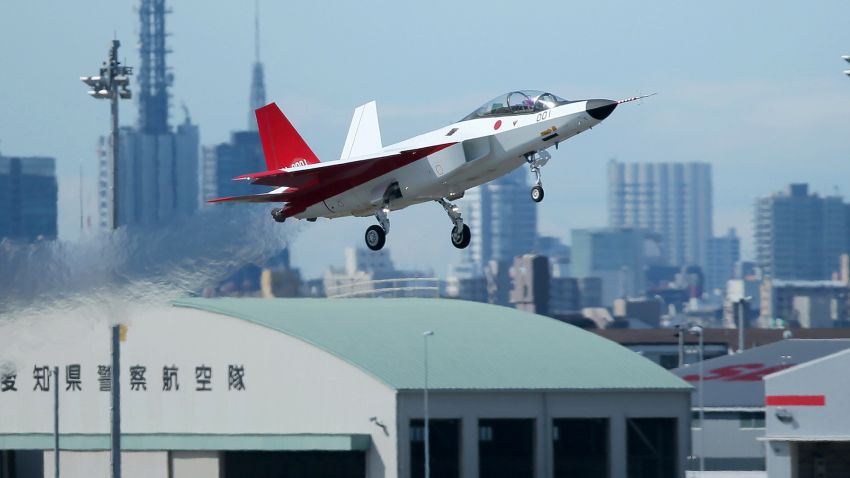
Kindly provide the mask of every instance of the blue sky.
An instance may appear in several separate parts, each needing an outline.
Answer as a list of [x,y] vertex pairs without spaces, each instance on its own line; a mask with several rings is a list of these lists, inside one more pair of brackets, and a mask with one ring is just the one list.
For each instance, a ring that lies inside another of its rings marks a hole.
[[[618,98],[658,91],[659,96],[620,108],[599,127],[563,144],[543,171],[547,197],[540,207],[540,232],[568,238],[570,228],[606,225],[606,161],[708,161],[714,168],[715,234],[736,226],[745,241],[745,256],[751,251],[751,212],[754,198],[782,189],[791,181],[808,182],[821,194],[850,194],[850,79],[840,73],[846,66],[839,55],[850,54],[849,4],[845,1],[793,2],[757,1],[556,2],[534,5],[506,2],[261,2],[261,56],[266,66],[267,99],[278,102],[321,158],[335,159],[341,151],[353,107],[376,99],[385,144],[455,121],[491,97],[513,89],[543,89],[570,99],[594,97]],[[79,235],[79,167],[85,170],[83,197],[86,213],[94,214],[94,150],[97,137],[108,129],[108,104],[89,99],[78,76],[95,73],[115,32],[129,65],[137,65],[135,2],[101,0],[0,2],[0,152],[7,155],[48,155],[57,157],[60,183],[60,237],[75,241]],[[173,83],[172,122],[182,121],[181,102],[200,126],[202,145],[226,141],[230,131],[245,128],[253,47],[253,8],[250,2],[170,1],[173,12],[167,19]],[[423,205],[391,215],[393,226],[387,246],[400,267],[432,268],[439,275],[459,255],[448,240],[449,223],[439,205]],[[348,219],[293,225],[292,260],[310,276],[319,275],[328,264],[342,264],[344,246],[361,246],[363,232],[372,219]],[[135,123],[135,103],[122,103],[122,124]]]

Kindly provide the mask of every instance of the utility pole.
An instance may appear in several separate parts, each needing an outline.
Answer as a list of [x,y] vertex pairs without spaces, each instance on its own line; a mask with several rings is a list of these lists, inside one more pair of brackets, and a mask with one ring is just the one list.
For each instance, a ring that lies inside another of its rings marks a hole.
[[118,59],[118,50],[121,41],[112,40],[108,58],[100,69],[99,76],[80,77],[81,81],[92,88],[87,94],[97,99],[111,99],[111,169],[112,183],[110,188],[112,199],[111,222],[111,229],[115,230],[118,226],[118,182],[117,165],[119,154],[118,107],[118,99],[131,99],[132,94],[129,88],[129,77],[132,73],[132,67],[123,66]]

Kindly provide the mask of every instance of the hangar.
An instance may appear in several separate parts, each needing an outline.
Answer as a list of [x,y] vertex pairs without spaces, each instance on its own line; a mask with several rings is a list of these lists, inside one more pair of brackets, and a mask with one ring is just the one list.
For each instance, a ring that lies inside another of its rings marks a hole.
[[850,396],[847,385],[847,371],[850,366],[850,348],[765,376],[766,432],[764,439],[767,445],[767,474],[773,478],[829,478],[850,476]]
[[[137,308],[125,315],[127,331],[121,354],[122,429],[124,476],[167,477],[299,476],[421,478],[424,466],[423,399],[427,353],[432,477],[682,477],[690,442],[690,386],[658,365],[604,338],[549,318],[494,305],[440,299],[210,299],[190,298],[165,305]],[[52,476],[52,387],[60,387],[60,469],[64,477],[107,475],[109,464],[109,323],[85,311],[65,311],[46,316],[14,318],[0,326],[0,333],[15,340],[0,352],[0,477]],[[59,383],[46,372],[58,365]]]

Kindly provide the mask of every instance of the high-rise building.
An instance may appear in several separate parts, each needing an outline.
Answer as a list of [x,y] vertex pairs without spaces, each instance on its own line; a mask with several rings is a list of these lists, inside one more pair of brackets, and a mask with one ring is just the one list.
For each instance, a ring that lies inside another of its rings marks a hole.
[[765,278],[760,285],[760,316],[761,326],[766,327],[776,326],[775,320],[780,319],[787,325],[794,327],[815,328],[848,327],[848,308],[850,292],[847,282],[827,280],[782,280]]
[[240,131],[231,133],[230,142],[204,147],[202,155],[204,172],[203,199],[210,199],[215,197],[234,196],[260,193],[263,189],[244,181],[233,181],[234,177],[244,174],[263,171],[266,169],[262,147],[258,133],[254,131]]
[[42,239],[57,239],[57,200],[58,188],[55,173],[55,159],[48,157],[0,157],[0,241],[7,239],[24,242],[31,242]]
[[255,186],[243,181],[233,181],[234,176],[255,172],[265,171],[266,167],[255,115],[255,110],[265,105],[266,101],[263,68],[259,55],[259,25],[258,16],[255,11],[255,60],[253,65],[249,99],[248,126],[246,130],[231,133],[231,142],[203,148],[202,155],[202,196],[204,200],[219,197],[255,194],[261,191]]
[[[119,131],[120,152],[116,162],[117,172],[117,225],[152,226],[190,215],[196,211],[200,203],[198,166],[199,134],[197,125],[192,124],[187,109],[184,122],[173,129],[169,123],[169,90],[174,78],[166,63],[166,54],[170,51],[166,47],[165,15],[168,11],[163,0],[140,0],[138,10],[140,22],[139,37],[140,62],[136,77],[139,86],[138,101],[138,124],[136,128],[124,127]],[[107,150],[108,140],[101,138],[99,153],[99,197],[101,227],[107,227],[110,223],[111,186],[110,161]]]
[[756,202],[754,223],[755,227],[756,259],[764,274],[775,279],[804,280],[828,280],[834,271],[838,271],[840,254],[848,252],[848,225],[850,217],[848,206],[840,197],[830,196],[824,197],[809,193],[807,184],[791,184],[787,191],[760,198]]
[[534,254],[526,254],[515,257],[509,273],[512,281],[512,287],[509,295],[510,301],[517,309],[544,315],[549,315],[550,289],[550,278],[549,261],[547,257]]
[[689,264],[706,265],[707,243],[712,236],[712,191],[711,168],[708,163],[622,163],[612,160],[608,166],[609,227],[635,227],[647,229],[660,235],[662,255],[669,265],[678,266]]
[[639,295],[645,291],[645,271],[647,264],[647,242],[652,242],[654,235],[643,229],[635,228],[598,228],[596,229],[574,229],[571,234],[572,274],[577,277],[599,277],[602,281],[602,305],[610,305],[614,299]]
[[708,242],[706,266],[706,289],[710,291],[717,289],[724,290],[727,282],[735,276],[735,265],[740,259],[740,241],[734,228],[731,228],[725,236],[715,237],[711,238]]
[[465,221],[471,229],[472,240],[467,251],[472,263],[482,270],[492,260],[510,265],[514,258],[534,250],[537,237],[537,215],[536,204],[528,198],[527,171],[521,168],[512,173],[468,191],[463,199],[457,202],[461,206]]

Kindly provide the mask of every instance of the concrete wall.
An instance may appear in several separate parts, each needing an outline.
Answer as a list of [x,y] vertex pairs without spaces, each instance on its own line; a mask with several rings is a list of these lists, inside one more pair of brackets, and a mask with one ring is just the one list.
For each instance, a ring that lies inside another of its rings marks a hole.
[[706,416],[704,428],[692,428],[692,440],[693,446],[691,454],[694,458],[692,468],[698,469],[698,457],[701,451],[701,444],[704,436],[705,442],[706,470],[765,470],[765,442],[758,440],[766,434],[764,428],[741,428],[739,412],[706,412]]
[[[60,469],[62,478],[84,478],[96,476],[110,476],[110,453],[106,451],[61,451],[60,456]],[[168,453],[163,451],[154,451],[150,452],[122,452],[122,478],[169,478],[168,471]],[[54,477],[54,457],[52,451],[44,451],[44,478]],[[194,476],[201,478],[218,478],[216,468],[216,475],[203,474],[191,475],[184,474],[183,477]],[[175,478],[180,475],[174,475]]]
[[171,452],[171,462],[172,474],[169,478],[217,478],[220,476],[221,456],[219,452],[177,452]]
[[[122,452],[122,478],[220,478],[220,452],[177,452],[152,451],[148,452]],[[63,478],[86,478],[94,476],[110,476],[110,455],[108,451],[63,451],[60,455],[60,470]],[[53,451],[44,451],[44,478],[54,477]],[[169,475],[169,466],[172,471]]]
[[[497,391],[493,392],[432,392],[429,397],[430,416],[434,419],[461,419],[461,476],[465,478],[478,478],[478,419],[483,418],[535,418],[535,478],[547,478],[552,476],[552,418],[610,418],[610,477],[627,477],[626,460],[626,419],[642,417],[671,417],[677,419],[678,455],[678,476],[684,475],[686,457],[690,448],[690,393],[638,392],[523,392]],[[398,410],[399,478],[410,477],[410,432],[409,427],[410,419],[423,419],[423,404],[421,392],[400,392]]]
[[[368,476],[395,477],[395,392],[354,366],[300,340],[245,321],[189,309],[164,307],[137,311],[121,311],[129,324],[127,338],[122,347],[122,426],[125,434],[167,433],[172,434],[369,434],[373,442],[366,456]],[[97,366],[109,363],[109,323],[86,316],[62,316],[3,323],[0,334],[16,338],[15,344],[0,348],[0,362],[18,371],[17,392],[0,392],[0,434],[52,433],[52,392],[34,391],[33,367],[59,365],[61,377],[60,401],[62,413],[60,427],[63,434],[106,434],[109,430],[109,393],[98,390]],[[81,365],[81,391],[66,390],[64,367],[69,364]],[[244,366],[245,391],[228,390],[228,365]],[[178,366],[179,390],[163,391],[163,366]],[[199,391],[194,369],[200,365],[212,367],[211,391]],[[146,390],[130,390],[130,366],[145,366]],[[387,435],[369,419],[374,416],[388,427]],[[74,458],[69,458],[68,467],[74,466]]]

